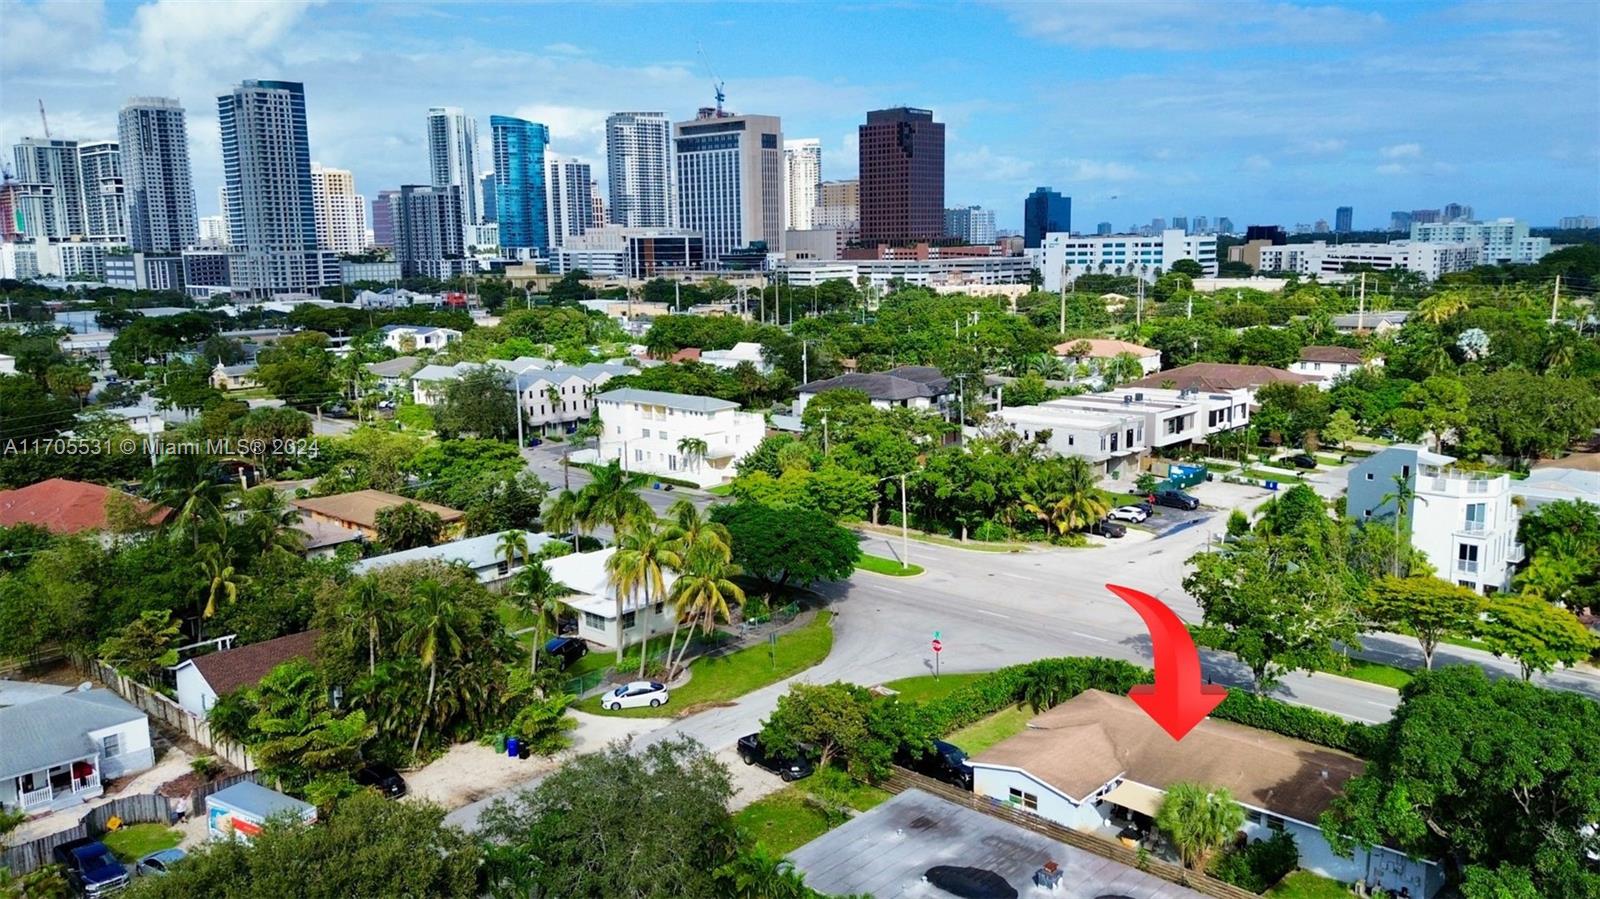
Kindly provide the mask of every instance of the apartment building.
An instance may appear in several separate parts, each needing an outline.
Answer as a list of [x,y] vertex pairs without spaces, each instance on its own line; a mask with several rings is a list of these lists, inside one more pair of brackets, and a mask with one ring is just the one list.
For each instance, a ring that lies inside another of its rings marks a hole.
[[1435,280],[1442,274],[1472,269],[1483,259],[1480,244],[1475,242],[1447,242],[1399,241],[1388,243],[1351,243],[1331,245],[1324,241],[1258,247],[1260,272],[1292,272],[1305,276],[1343,275],[1347,265],[1368,266],[1377,271],[1405,269]]
[[1445,242],[1466,242],[1479,244],[1481,261],[1485,264],[1529,264],[1537,262],[1552,250],[1549,237],[1530,237],[1528,222],[1506,217],[1486,222],[1457,221],[1439,222],[1413,222],[1410,226],[1411,238],[1416,241]]
[[1424,553],[1439,577],[1486,594],[1509,588],[1514,566],[1523,559],[1523,548],[1516,538],[1519,515],[1508,475],[1463,470],[1453,466],[1457,459],[1416,445],[1394,445],[1360,462],[1348,475],[1347,514],[1365,521],[1393,520],[1399,483],[1405,483],[1414,494],[1404,511],[1404,523],[1410,528],[1412,546]]
[[739,460],[754,449],[766,433],[762,415],[739,411],[738,403],[712,398],[656,391],[622,388],[596,395],[596,409],[604,426],[598,450],[598,462],[620,460],[624,469],[694,482],[703,488],[725,483],[736,474]]
[[1081,275],[1092,273],[1131,274],[1152,282],[1179,260],[1188,259],[1199,263],[1205,276],[1215,276],[1218,271],[1216,235],[1187,235],[1183,229],[1165,229],[1154,235],[1106,235],[1082,236],[1063,233],[1046,234],[1038,247],[1027,252],[1043,276],[1043,290],[1060,291],[1064,280],[1070,281]]

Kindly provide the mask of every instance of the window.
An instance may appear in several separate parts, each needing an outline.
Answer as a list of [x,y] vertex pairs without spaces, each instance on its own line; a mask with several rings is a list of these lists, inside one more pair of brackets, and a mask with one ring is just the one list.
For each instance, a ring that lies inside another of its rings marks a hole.
[[1010,788],[1009,793],[1009,800],[1014,805],[1019,805],[1028,810],[1033,811],[1037,811],[1038,805],[1038,800],[1035,794],[1028,793],[1016,788]]
[[1275,832],[1282,832],[1285,828],[1285,821],[1281,818],[1271,815],[1266,815],[1266,822],[1269,829]]
[[1486,503],[1467,503],[1465,515],[1464,530],[1471,532],[1481,532],[1485,530],[1486,514]]
[[1374,474],[1370,472],[1365,474],[1365,479],[1368,481],[1374,481]]
[[504,576],[509,573],[510,563],[504,560],[502,560],[497,563],[497,575]]
[[641,428],[641,438],[646,439],[650,437],[650,428]]
[[121,754],[120,739],[120,735],[114,733],[107,735],[101,739],[101,749],[102,755],[106,758],[112,758]]
[[607,628],[609,620],[595,613],[586,611],[583,613],[584,625],[589,628],[597,630],[603,630]]
[[624,630],[632,629],[636,625],[637,612],[631,611],[624,613],[622,620],[622,625]]
[[1260,824],[1262,820],[1262,816],[1259,811],[1251,809],[1246,809],[1246,820],[1252,824]]
[[661,615],[664,610],[664,602],[659,602],[654,604],[654,613],[657,615]]
[[1457,571],[1461,572],[1474,573],[1478,572],[1479,554],[1479,548],[1476,544],[1458,543]]

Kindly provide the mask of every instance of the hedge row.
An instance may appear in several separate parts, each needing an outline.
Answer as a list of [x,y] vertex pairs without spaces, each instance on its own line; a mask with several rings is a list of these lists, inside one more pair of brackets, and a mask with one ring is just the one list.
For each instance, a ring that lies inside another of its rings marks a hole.
[[[918,713],[929,732],[946,735],[1023,700],[1030,682],[1036,678],[1048,678],[1059,684],[1057,696],[1062,702],[1090,688],[1124,696],[1134,685],[1153,682],[1151,670],[1119,660],[1096,657],[1064,657],[1008,666],[971,681],[943,697],[920,704]],[[1384,726],[1350,722],[1323,711],[1292,705],[1241,690],[1230,690],[1227,698],[1213,711],[1213,717],[1366,757],[1383,738]]]

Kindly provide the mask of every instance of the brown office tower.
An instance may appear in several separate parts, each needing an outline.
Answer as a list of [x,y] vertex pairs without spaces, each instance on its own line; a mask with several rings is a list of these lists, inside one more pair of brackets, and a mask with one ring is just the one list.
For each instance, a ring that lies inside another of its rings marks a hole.
[[860,240],[864,242],[890,242],[940,239],[943,235],[945,124],[934,122],[931,110],[901,107],[868,112],[866,124],[859,126]]

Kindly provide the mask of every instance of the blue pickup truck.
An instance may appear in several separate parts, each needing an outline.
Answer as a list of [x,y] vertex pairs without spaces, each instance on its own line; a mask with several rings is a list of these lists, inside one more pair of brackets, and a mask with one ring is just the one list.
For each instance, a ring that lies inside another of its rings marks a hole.
[[89,838],[84,838],[57,845],[53,850],[54,860],[65,869],[67,878],[73,887],[87,897],[103,896],[120,890],[128,885],[129,877],[126,869],[103,843]]

